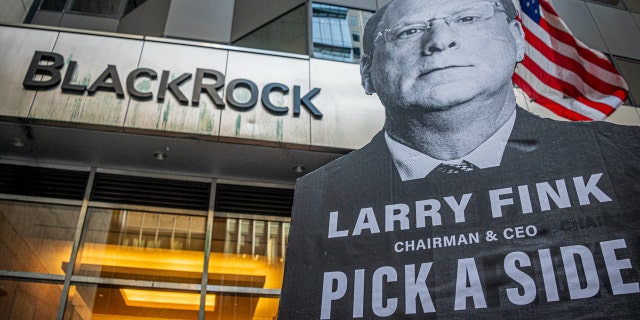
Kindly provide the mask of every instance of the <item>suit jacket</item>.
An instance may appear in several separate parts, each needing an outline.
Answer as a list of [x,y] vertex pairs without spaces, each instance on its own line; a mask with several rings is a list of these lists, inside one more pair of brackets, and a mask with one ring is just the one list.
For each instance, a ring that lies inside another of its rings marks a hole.
[[376,135],[369,144],[300,179],[297,183],[280,306],[279,319],[314,319],[381,318],[424,319],[433,317],[516,318],[634,318],[640,309],[640,200],[640,128],[614,125],[602,122],[572,123],[542,119],[518,108],[515,124],[500,166],[432,179],[428,178],[402,182],[392,161],[382,132]]

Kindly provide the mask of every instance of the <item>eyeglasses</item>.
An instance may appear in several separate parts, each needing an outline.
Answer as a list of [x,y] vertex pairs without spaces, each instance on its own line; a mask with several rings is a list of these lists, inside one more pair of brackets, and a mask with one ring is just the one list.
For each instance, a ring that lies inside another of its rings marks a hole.
[[374,42],[384,38],[388,42],[398,44],[421,38],[422,36],[431,32],[433,28],[433,21],[442,20],[450,27],[456,30],[472,30],[478,28],[478,24],[493,17],[496,12],[505,12],[503,7],[499,2],[489,3],[480,2],[453,9],[450,13],[443,17],[434,18],[424,21],[404,21],[394,25],[378,33]]

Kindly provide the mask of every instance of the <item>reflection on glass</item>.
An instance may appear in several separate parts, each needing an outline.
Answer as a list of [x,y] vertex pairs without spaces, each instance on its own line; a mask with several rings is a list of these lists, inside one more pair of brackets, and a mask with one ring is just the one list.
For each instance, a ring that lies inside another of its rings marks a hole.
[[128,0],[125,8],[124,15],[126,15],[132,11],[146,2],[148,0]]
[[314,57],[338,61],[351,62],[359,62],[361,55],[362,42],[361,41],[365,24],[373,13],[370,12],[323,4],[313,3],[312,8],[313,13],[312,22],[312,34]]
[[0,319],[55,319],[57,313],[62,287],[62,285],[16,281],[0,281]]
[[307,54],[306,38],[307,22],[306,6],[302,5],[301,6],[277,18],[235,41],[233,45],[267,50],[287,52],[301,54]]
[[629,87],[629,93],[636,105],[639,106],[640,102],[640,61],[616,57],[615,60],[620,71],[622,75],[626,81]]
[[289,229],[289,223],[285,222],[227,218],[215,218],[214,225],[211,256],[209,270],[209,284],[232,286],[240,286],[273,289],[281,289],[282,279],[282,273]]
[[79,215],[80,208],[67,206],[6,201],[0,201],[0,269],[16,271],[22,271],[52,274],[64,274],[63,261],[69,261],[74,236]]
[[94,14],[112,16],[118,15],[122,2],[121,0],[103,0],[99,1],[91,0],[75,0],[71,7],[71,11]]
[[625,4],[628,10],[636,13],[640,13],[640,1],[636,0],[625,0]]
[[[214,223],[212,249],[209,266],[209,285],[235,286],[270,289],[281,289],[284,269],[284,261],[290,224],[286,222],[225,218],[215,218]],[[235,297],[221,296],[215,305],[220,305],[222,314],[237,312],[239,308],[244,312],[251,312],[253,319],[271,318],[275,317],[277,313],[278,298],[254,297],[250,299]],[[243,303],[241,308],[233,303]],[[226,303],[230,299],[238,302]]]
[[[82,320],[143,319],[197,319],[200,301],[200,292],[190,292],[136,288],[110,287],[98,285],[72,285],[67,302],[64,319]],[[215,305],[208,303],[205,310],[215,311]],[[208,295],[212,301],[216,301],[214,295]]]
[[609,5],[618,7],[619,8],[624,8],[620,0],[591,0],[589,1],[601,3]]
[[43,1],[40,8],[41,10],[62,11],[64,8],[67,1],[68,0],[43,0]]
[[200,283],[203,268],[206,218],[202,217],[124,210],[90,209],[82,240],[74,274],[78,275],[111,278],[194,283]]

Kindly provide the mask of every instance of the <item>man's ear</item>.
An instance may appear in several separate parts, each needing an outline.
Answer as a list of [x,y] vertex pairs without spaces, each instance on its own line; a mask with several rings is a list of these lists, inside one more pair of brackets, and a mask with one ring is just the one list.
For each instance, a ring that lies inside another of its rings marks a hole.
[[366,94],[370,95],[376,92],[376,91],[371,80],[371,57],[367,55],[362,55],[360,62],[361,83],[364,89]]
[[509,27],[516,47],[516,62],[522,62],[524,58],[525,44],[524,36],[524,32],[522,26],[520,22],[514,19],[509,23]]

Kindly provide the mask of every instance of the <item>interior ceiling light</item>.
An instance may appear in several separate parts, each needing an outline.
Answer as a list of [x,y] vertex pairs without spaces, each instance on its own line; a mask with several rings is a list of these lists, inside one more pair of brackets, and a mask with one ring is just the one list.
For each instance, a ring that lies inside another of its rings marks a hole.
[[[105,244],[85,243],[79,266],[100,266],[104,268],[114,268],[134,274],[145,274],[154,273],[161,274],[168,271],[173,272],[195,273],[202,274],[202,254],[195,251],[184,250],[176,257],[176,250],[170,249],[139,250],[139,248]],[[266,256],[256,260],[252,257],[247,259],[238,254],[230,254],[211,252],[208,272],[234,276],[246,276],[263,278],[262,289],[281,287],[283,264],[281,259],[279,263],[270,262]],[[134,305],[158,308],[197,310],[200,300],[200,294],[187,292],[163,291],[144,289],[124,288],[120,291],[127,305]],[[273,310],[277,309],[278,301],[270,297],[259,297],[254,312],[254,319],[262,318],[272,319]],[[215,310],[215,294],[207,294],[205,310]]]
[[[195,310],[199,310],[200,300],[200,294],[198,293],[175,292],[167,291],[146,290],[138,289],[119,289],[125,301],[126,305],[137,307],[162,308],[169,309]],[[207,294],[205,305],[205,310],[210,312],[215,310],[215,295],[211,294]]]
[[165,160],[167,157],[168,156],[164,153],[159,151],[153,154],[153,157],[157,160]]
[[301,173],[305,172],[305,167],[301,165],[297,165],[296,167],[295,165],[293,169],[295,173]]

